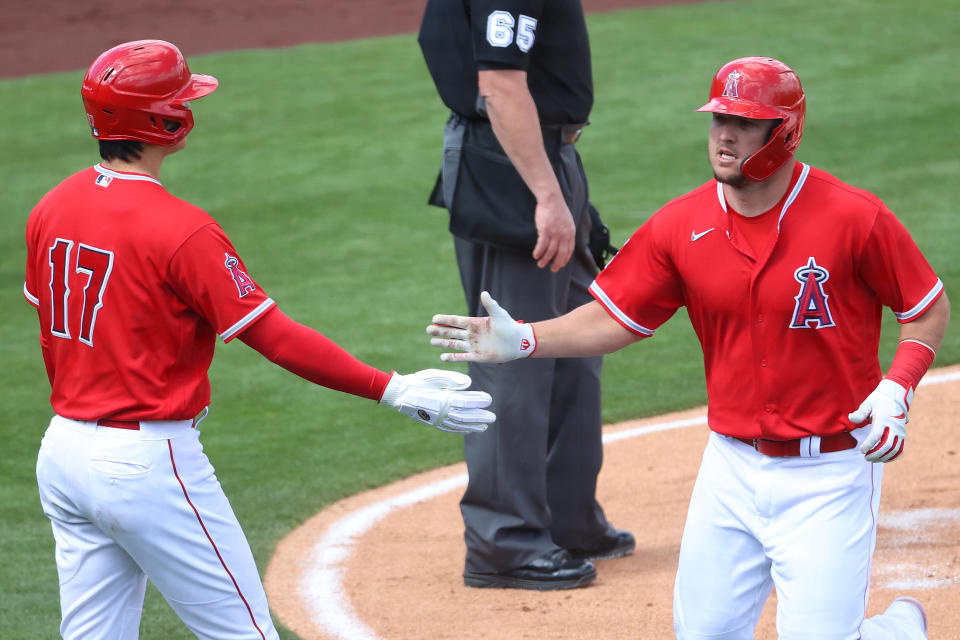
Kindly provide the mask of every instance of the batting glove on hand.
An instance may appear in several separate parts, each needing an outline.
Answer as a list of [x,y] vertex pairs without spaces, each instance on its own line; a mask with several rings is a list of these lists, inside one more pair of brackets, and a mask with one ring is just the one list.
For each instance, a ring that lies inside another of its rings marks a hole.
[[430,341],[433,346],[461,351],[462,353],[441,353],[441,360],[449,362],[464,361],[501,363],[531,356],[536,348],[536,339],[532,326],[515,321],[485,290],[481,295],[480,301],[489,315],[485,317],[470,317],[438,314],[433,317],[433,323],[427,327],[427,333],[435,337]]
[[867,397],[856,411],[849,414],[848,418],[856,425],[870,418],[872,423],[872,429],[860,448],[868,462],[891,462],[900,456],[904,448],[906,433],[905,426],[908,421],[908,412],[914,396],[913,388],[908,390],[898,383],[888,379],[883,379],[872,393]]
[[495,419],[495,414],[485,409],[491,404],[492,398],[488,393],[480,391],[465,391],[471,384],[470,377],[462,373],[437,369],[426,369],[407,375],[401,375],[394,372],[380,400],[380,404],[390,405],[409,417],[443,431],[454,433],[482,433]]

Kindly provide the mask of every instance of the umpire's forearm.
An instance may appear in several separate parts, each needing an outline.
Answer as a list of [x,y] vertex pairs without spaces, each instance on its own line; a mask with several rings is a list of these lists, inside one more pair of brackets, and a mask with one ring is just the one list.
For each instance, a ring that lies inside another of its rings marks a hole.
[[484,99],[487,114],[498,141],[528,187],[539,202],[556,197],[562,198],[560,187],[545,150],[537,108],[527,86],[527,75],[521,69],[479,70],[479,90]]

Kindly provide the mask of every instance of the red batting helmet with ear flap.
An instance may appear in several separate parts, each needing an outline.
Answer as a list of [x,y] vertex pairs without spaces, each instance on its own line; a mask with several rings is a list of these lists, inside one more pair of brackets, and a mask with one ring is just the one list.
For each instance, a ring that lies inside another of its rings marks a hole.
[[746,177],[759,182],[768,178],[791,157],[801,141],[805,115],[805,96],[799,79],[795,72],[782,62],[771,58],[759,57],[745,57],[728,62],[718,70],[711,85],[709,101],[696,111],[719,113],[755,119],[771,120],[776,119],[781,121],[772,131],[766,144],[742,163],[741,170]]
[[179,49],[171,43],[160,40],[140,40],[119,45],[101,54],[90,66],[83,81],[81,93],[93,137],[102,140],[133,140],[165,146],[176,145],[188,134],[194,124],[188,101],[207,95],[217,88],[219,82],[212,76],[191,73]]

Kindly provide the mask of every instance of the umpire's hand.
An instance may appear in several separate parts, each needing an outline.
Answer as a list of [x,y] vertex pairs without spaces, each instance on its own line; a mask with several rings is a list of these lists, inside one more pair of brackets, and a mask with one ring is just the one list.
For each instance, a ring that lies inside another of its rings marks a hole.
[[538,202],[535,211],[535,224],[538,234],[537,242],[533,250],[532,256],[540,269],[550,266],[551,271],[557,272],[569,262],[574,249],[576,238],[576,227],[571,213],[562,195],[559,190]]

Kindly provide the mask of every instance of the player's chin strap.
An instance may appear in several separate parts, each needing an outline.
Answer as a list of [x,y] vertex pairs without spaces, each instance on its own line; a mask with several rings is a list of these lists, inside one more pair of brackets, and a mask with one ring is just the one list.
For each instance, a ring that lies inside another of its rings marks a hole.
[[413,419],[432,426],[440,430],[455,433],[476,433],[484,431],[495,419],[495,414],[485,409],[491,404],[492,398],[487,392],[466,390],[471,384],[470,377],[462,373],[437,369],[426,369],[405,376],[394,372],[384,391],[379,403],[392,406]]
[[916,386],[935,358],[935,351],[928,345],[918,340],[908,339],[900,343],[892,365],[886,376],[856,410],[847,417],[855,424],[864,423],[869,417],[872,425],[871,431],[861,445],[861,450],[869,462],[891,462],[900,456],[904,448],[906,433],[905,425],[908,421],[908,412],[912,404]]

